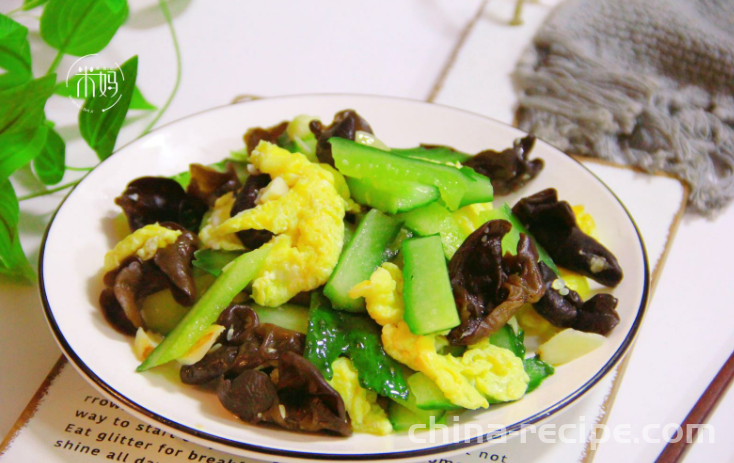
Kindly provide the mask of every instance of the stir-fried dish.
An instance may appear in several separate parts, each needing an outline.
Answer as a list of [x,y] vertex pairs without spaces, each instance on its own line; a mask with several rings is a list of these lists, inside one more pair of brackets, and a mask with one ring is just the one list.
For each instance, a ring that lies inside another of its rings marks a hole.
[[374,135],[368,122],[351,109],[337,113],[331,125],[303,115],[269,128],[251,128],[244,136],[246,148],[213,165],[192,164],[188,171],[171,177],[144,177],[133,180],[117,199],[126,235],[104,258],[105,288],[99,300],[107,320],[120,332],[134,336],[133,349],[140,360],[139,373],[175,361],[183,383],[214,390],[223,406],[246,423],[268,423],[298,432],[324,431],[345,437],[357,431],[382,435],[409,429],[413,424],[443,423],[450,415],[522,399],[561,366],[599,347],[619,320],[613,295],[591,291],[588,279],[612,288],[624,277],[615,256],[600,242],[594,220],[580,205],[571,206],[551,188],[523,198],[511,206],[496,198],[523,189],[543,170],[543,160],[529,158],[535,139],[529,135],[501,152],[486,150],[472,156],[446,146],[424,145],[412,148],[390,148]]

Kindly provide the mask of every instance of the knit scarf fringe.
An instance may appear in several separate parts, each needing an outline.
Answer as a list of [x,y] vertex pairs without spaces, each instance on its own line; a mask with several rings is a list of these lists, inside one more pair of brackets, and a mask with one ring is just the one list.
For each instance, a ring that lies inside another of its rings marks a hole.
[[633,73],[607,69],[604,62],[578,46],[568,37],[553,31],[540,31],[517,65],[514,77],[519,94],[518,120],[520,128],[534,134],[567,153],[598,157],[612,161],[636,166],[648,171],[662,171],[672,174],[688,183],[691,188],[689,206],[699,212],[710,215],[726,206],[734,197],[734,95],[713,95],[697,86],[683,86],[664,78],[653,79]]

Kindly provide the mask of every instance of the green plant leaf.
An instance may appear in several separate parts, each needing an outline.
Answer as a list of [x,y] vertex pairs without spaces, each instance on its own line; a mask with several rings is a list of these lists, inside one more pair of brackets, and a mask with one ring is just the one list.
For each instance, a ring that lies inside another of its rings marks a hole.
[[106,95],[89,96],[79,114],[79,128],[82,136],[87,143],[97,154],[100,160],[104,160],[112,154],[119,133],[130,105],[137,75],[138,56],[134,56],[124,63],[114,74],[119,89],[114,94],[108,91]]
[[0,90],[16,86],[26,82],[32,79],[32,72],[30,51],[30,47],[27,39],[28,29],[5,15],[0,14],[0,67],[7,72],[0,74]]
[[140,91],[136,86],[134,89],[129,109],[134,110],[145,110],[152,111],[157,109],[158,107],[147,101]]
[[0,134],[0,179],[8,179],[13,172],[31,161],[39,155],[44,147],[49,129],[44,124],[38,127],[15,132],[7,132]]
[[19,208],[18,200],[11,183],[7,178],[0,181],[0,274],[17,278],[21,278],[31,282],[35,281],[36,276],[22,249],[18,234]]
[[[102,73],[98,72],[89,76],[81,74],[77,74],[68,79],[68,81],[57,83],[54,92],[56,95],[80,99],[86,98],[85,93],[88,94],[93,90],[90,83],[85,90],[85,82],[82,81],[82,78],[89,77],[93,79],[95,92],[100,87],[102,78]],[[134,89],[132,98],[129,109],[132,110],[154,110],[158,108],[146,100],[136,85]],[[97,70],[101,72],[106,70]]]
[[22,11],[27,11],[42,5],[48,2],[48,0],[24,0],[22,7]]
[[57,132],[48,126],[48,133],[46,137],[45,142],[39,154],[33,161],[33,167],[37,177],[46,185],[53,185],[59,183],[63,178],[65,171],[65,142]]
[[56,75],[49,75],[0,92],[0,180],[8,178],[15,170],[29,162],[40,152],[44,144],[48,128],[44,123],[44,108],[46,101],[52,93]]
[[61,53],[79,56],[97,53],[106,47],[119,28],[126,20],[129,10],[126,0],[49,0],[44,8],[40,22],[40,35],[46,43]]

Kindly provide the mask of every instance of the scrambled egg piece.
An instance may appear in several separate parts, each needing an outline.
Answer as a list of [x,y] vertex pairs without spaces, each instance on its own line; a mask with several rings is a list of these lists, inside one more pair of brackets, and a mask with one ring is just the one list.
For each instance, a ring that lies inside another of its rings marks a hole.
[[396,324],[403,320],[404,306],[402,295],[403,281],[402,271],[395,264],[387,262],[374,271],[369,280],[359,283],[349,291],[349,297],[356,299],[363,296],[366,301],[366,307],[370,316],[380,325]]
[[418,336],[411,333],[406,323],[402,321],[396,325],[392,324],[383,327],[382,338],[384,349],[390,356],[414,370],[422,372],[428,377],[433,380],[451,402],[467,409],[487,408],[489,404],[487,400],[463,374],[459,359],[448,355],[441,355],[436,352],[435,335]]
[[212,232],[217,227],[229,219],[231,211],[235,201],[235,196],[231,191],[216,199],[213,210],[205,217],[199,234],[199,238],[206,247],[218,250],[223,250],[232,251],[245,249],[236,234],[229,234],[221,236],[214,236]]
[[529,378],[524,369],[523,361],[509,350],[490,344],[489,339],[485,339],[470,347],[459,361],[464,366],[462,373],[473,380],[478,391],[487,397],[500,402],[516,400],[523,396],[527,388]]
[[156,223],[144,226],[127,236],[117,243],[111,251],[107,252],[104,258],[104,272],[108,272],[118,267],[127,258],[135,254],[142,260],[148,260],[154,257],[158,249],[164,248],[176,241],[182,232],[178,230],[171,230]]
[[392,263],[385,263],[372,274],[369,280],[358,284],[350,292],[350,297],[365,297],[367,311],[377,323],[383,325],[382,338],[384,349],[390,356],[414,370],[422,372],[433,380],[451,402],[468,409],[485,408],[489,406],[488,398],[497,401],[518,400],[525,392],[529,379],[524,370],[523,362],[508,350],[492,345],[486,340],[470,347],[461,358],[438,354],[438,350],[447,344],[445,337],[436,335],[417,336],[412,333],[403,319],[403,300],[402,296],[403,278],[400,269]]
[[577,292],[582,299],[586,300],[590,296],[591,292],[589,283],[586,277],[575,272],[561,268],[559,268],[560,278],[565,282],[565,286],[570,289]]
[[523,362],[510,351],[490,344],[488,338],[470,347],[461,358],[437,353],[435,335],[417,336],[411,333],[406,323],[401,321],[398,325],[388,325],[383,328],[382,338],[385,350],[389,355],[413,369],[421,372],[433,380],[451,402],[468,409],[486,408],[490,405],[487,399],[500,402],[516,400],[524,395],[529,379],[524,370]]
[[349,359],[342,357],[332,362],[333,378],[329,383],[340,395],[345,403],[345,407],[350,417],[353,429],[358,432],[364,432],[379,435],[385,435],[391,433],[393,428],[384,410],[377,402],[377,393],[365,389],[359,384],[357,371]]
[[589,213],[585,212],[583,205],[577,205],[572,207],[573,212],[576,217],[577,223],[581,231],[595,239],[595,240],[600,241],[595,222],[593,218]]
[[338,261],[344,241],[344,219],[346,202],[336,190],[334,175],[317,164],[312,163],[301,153],[293,153],[262,140],[249,157],[257,171],[269,174],[274,179],[280,177],[288,187],[288,192],[282,196],[265,201],[253,208],[242,212],[207,231],[209,239],[218,239],[242,230],[253,229],[268,230],[277,235],[272,241],[274,245],[253,285],[253,298],[256,303],[265,306],[278,306],[286,302],[299,292],[312,290],[326,283]]
[[453,212],[452,214],[462,232],[467,236],[471,234],[488,220],[486,212],[492,210],[493,206],[491,202],[486,203],[479,203],[468,205]]
[[535,311],[531,304],[524,304],[516,314],[515,317],[518,323],[528,336],[537,336],[541,343],[547,341],[563,329],[556,327]]

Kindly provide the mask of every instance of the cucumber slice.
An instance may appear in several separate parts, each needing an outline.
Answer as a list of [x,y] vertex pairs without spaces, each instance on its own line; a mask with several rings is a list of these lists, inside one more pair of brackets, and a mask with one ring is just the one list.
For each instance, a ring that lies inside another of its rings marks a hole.
[[457,151],[449,147],[443,146],[428,148],[421,146],[419,147],[403,149],[397,149],[393,148],[390,152],[406,157],[416,159],[420,159],[433,162],[446,164],[448,163],[453,164],[465,162],[472,157],[465,153]]
[[457,209],[468,186],[472,181],[457,168],[422,160],[407,158],[341,138],[333,137],[328,140],[331,145],[336,168],[344,175],[354,178],[376,180],[382,182],[403,182],[407,179],[415,182],[437,187],[443,200],[452,211]]
[[340,257],[336,267],[324,289],[324,293],[331,301],[334,308],[350,311],[364,311],[364,298],[353,299],[348,296],[348,292],[357,284],[368,279],[374,270],[386,260],[385,251],[401,229],[401,222],[373,208],[360,223],[354,235]]
[[404,319],[413,334],[420,335],[429,334],[453,328],[459,325],[460,321],[454,299],[450,282],[441,239],[437,234],[429,237],[413,238],[405,241],[402,246],[402,250],[404,261],[404,298],[405,308]]
[[388,185],[375,180],[359,179],[348,177],[347,182],[352,197],[357,203],[375,208],[383,212],[391,214],[412,210],[433,202],[439,198],[439,192],[436,187],[413,182],[392,182]]
[[398,257],[404,241],[413,237],[413,232],[405,228],[401,228],[395,239],[393,241],[388,247],[385,251],[385,255],[386,261],[391,261],[397,257]]
[[518,358],[523,359],[525,358],[526,350],[524,343],[524,333],[521,329],[516,335],[516,332],[509,324],[505,324],[504,326],[490,336],[490,343],[495,346],[507,349],[514,353]]
[[446,258],[450,260],[466,238],[462,232],[456,220],[446,208],[436,203],[432,203],[428,205],[407,213],[401,216],[405,221],[405,226],[418,235],[423,236],[428,236],[436,234],[440,235],[444,251]]
[[388,417],[395,431],[404,431],[409,430],[412,425],[425,425],[425,428],[420,428],[417,430],[428,429],[432,424],[442,424],[442,419],[445,415],[447,411],[438,409],[432,410],[424,410],[417,407],[415,401],[411,393],[406,400],[392,397],[388,407]]
[[236,258],[244,253],[240,251],[228,251],[208,249],[201,249],[194,252],[193,266],[206,272],[214,276],[219,276],[222,272],[223,268]]
[[[171,332],[179,322],[189,311],[191,307],[186,307],[180,304],[174,299],[170,289],[165,289],[149,296],[144,299],[141,308],[141,313],[147,328],[155,332],[165,335]],[[203,274],[194,278],[197,295],[203,294],[214,281],[214,277],[208,274]]]
[[416,407],[422,410],[458,410],[462,408],[454,404],[448,399],[434,381],[421,372],[417,372],[408,378],[408,385],[410,389],[410,393],[414,398]]
[[232,262],[204,293],[176,326],[138,367],[136,371],[141,372],[179,358],[189,351],[209,328],[232,301],[250,282],[258,274],[272,247],[270,243],[260,248],[240,256]]
[[466,191],[460,203],[460,208],[471,204],[482,203],[493,201],[493,188],[488,177],[478,173],[469,167],[464,166],[459,170],[468,178],[469,182]]
[[257,314],[260,323],[269,323],[277,326],[305,334],[308,332],[309,313],[309,309],[295,304],[290,304],[286,303],[278,307],[265,307],[254,304],[249,304]]
[[556,265],[545,249],[540,245],[534,237],[512,212],[508,204],[504,203],[502,207],[487,211],[488,220],[495,220],[500,219],[508,221],[512,224],[512,229],[503,238],[502,242],[503,254],[508,252],[515,256],[520,233],[530,236],[536,246],[539,256],[539,261],[543,262],[557,274],[560,274]]

